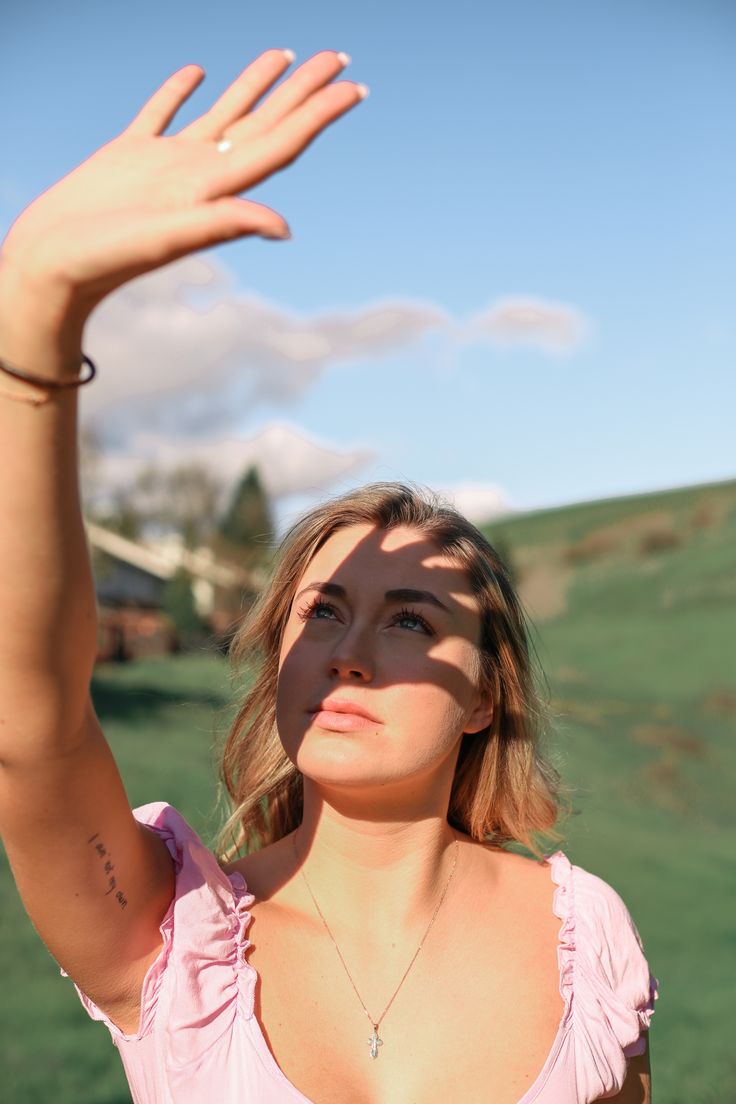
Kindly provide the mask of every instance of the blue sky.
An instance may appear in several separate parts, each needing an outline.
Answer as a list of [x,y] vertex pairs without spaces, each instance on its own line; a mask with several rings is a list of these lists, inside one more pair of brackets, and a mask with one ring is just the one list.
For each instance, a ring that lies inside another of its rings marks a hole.
[[201,63],[208,75],[168,132],[194,119],[264,48],[291,47],[301,62],[320,49],[346,50],[353,59],[345,76],[369,84],[371,96],[319,138],[291,168],[248,194],[284,215],[294,235],[286,244],[244,238],[142,278],[103,303],[89,322],[85,349],[98,363],[100,378],[83,398],[83,417],[104,434],[111,479],[126,479],[143,458],[170,465],[196,455],[230,480],[246,459],[260,461],[283,517],[314,498],[369,479],[408,479],[459,492],[458,502],[477,517],[497,504],[523,509],[734,476],[736,221],[735,92],[736,5],[724,0],[550,0],[336,3],[147,3],[31,2],[11,6],[2,16],[0,233],[28,202],[118,133],[165,78],[186,63]]

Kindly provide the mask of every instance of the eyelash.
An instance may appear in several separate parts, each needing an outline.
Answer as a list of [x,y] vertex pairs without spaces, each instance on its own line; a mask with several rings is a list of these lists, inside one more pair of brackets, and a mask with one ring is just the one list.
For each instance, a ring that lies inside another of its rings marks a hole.
[[[319,609],[326,609],[333,613],[338,613],[335,606],[319,597],[315,597],[302,609],[297,612],[299,619],[305,622],[314,618],[316,613]],[[404,607],[393,616],[393,623],[408,619],[418,622],[427,635],[435,635],[433,629],[420,613],[410,608]]]

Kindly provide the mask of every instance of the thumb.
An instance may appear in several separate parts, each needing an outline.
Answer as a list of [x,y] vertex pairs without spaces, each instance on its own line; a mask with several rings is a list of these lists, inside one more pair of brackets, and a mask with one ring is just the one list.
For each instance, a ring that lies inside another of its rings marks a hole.
[[235,197],[224,197],[209,204],[209,210],[216,209],[218,223],[231,232],[233,237],[244,236],[251,234],[272,238],[286,239],[291,237],[290,229],[286,221],[276,212],[264,205],[248,200]]
[[167,215],[164,229],[158,217],[157,245],[165,250],[167,261],[187,255],[191,252],[250,235],[284,239],[292,237],[288,225],[280,215],[264,205],[235,197],[225,197]]

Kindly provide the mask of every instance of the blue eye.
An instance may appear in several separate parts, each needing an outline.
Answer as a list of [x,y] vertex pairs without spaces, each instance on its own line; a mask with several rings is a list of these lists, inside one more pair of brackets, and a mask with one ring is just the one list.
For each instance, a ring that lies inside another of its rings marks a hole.
[[411,631],[415,632],[419,631],[429,635],[434,635],[434,631],[424,618],[416,612],[410,609],[401,609],[395,616],[393,623],[408,622],[414,622],[414,627],[409,626]]
[[337,614],[334,606],[324,601],[320,598],[316,597],[307,604],[308,605],[298,612],[299,618],[303,621],[321,619],[332,619]]

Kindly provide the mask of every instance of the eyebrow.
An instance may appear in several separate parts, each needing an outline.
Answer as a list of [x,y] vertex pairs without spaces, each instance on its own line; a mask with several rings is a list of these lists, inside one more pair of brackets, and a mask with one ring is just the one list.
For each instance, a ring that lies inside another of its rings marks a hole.
[[[385,591],[385,598],[387,602],[403,602],[426,603],[441,609],[448,613],[452,613],[448,606],[430,591],[410,588],[398,588]],[[325,594],[334,596],[344,600],[347,596],[345,588],[338,584],[331,582],[312,582],[300,591],[297,598],[309,590],[317,590]]]

